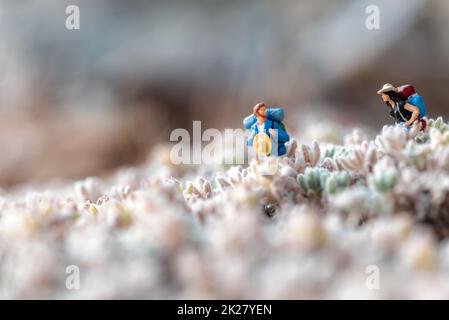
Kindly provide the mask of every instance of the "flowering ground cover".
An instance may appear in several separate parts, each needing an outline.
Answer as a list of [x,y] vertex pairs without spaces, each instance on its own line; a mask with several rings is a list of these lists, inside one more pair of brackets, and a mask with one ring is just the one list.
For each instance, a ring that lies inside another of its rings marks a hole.
[[[306,298],[449,298],[449,246],[446,240],[449,234],[449,124],[440,119],[430,119],[424,132],[418,126],[408,131],[398,127],[385,127],[375,136],[358,129],[346,134],[339,130],[313,137],[308,144],[307,134],[289,142],[286,156],[237,166],[175,166],[169,162],[170,147],[158,146],[143,166],[121,170],[107,179],[91,178],[62,186],[11,191],[0,194],[0,298],[172,298],[176,299],[209,298],[293,299]],[[70,286],[71,270],[76,268],[80,286]],[[266,174],[275,167],[275,174]]]

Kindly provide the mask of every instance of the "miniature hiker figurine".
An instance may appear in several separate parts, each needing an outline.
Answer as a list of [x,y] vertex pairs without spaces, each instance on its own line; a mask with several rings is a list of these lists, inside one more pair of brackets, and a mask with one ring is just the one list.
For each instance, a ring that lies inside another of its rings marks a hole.
[[267,156],[271,155],[278,156],[284,155],[286,151],[285,143],[289,141],[289,137],[282,122],[284,115],[283,109],[279,108],[266,108],[265,103],[258,103],[253,109],[253,114],[245,118],[243,122],[245,129],[251,129],[251,135],[247,140],[247,145],[253,147],[257,156]]
[[426,129],[426,123],[423,118],[426,113],[426,109],[422,97],[414,91],[413,85],[404,85],[397,88],[392,85],[387,83],[377,92],[390,109],[390,116],[394,118],[396,123],[408,128],[417,121],[421,123],[421,130]]

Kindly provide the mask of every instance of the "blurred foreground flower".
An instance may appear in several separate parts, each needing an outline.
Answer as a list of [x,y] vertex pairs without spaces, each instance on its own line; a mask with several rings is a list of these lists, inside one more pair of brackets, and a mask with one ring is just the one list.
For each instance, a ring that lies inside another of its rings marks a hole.
[[[378,136],[372,137],[358,129],[345,136],[339,131],[320,135],[315,131],[301,143],[292,137],[285,157],[250,162],[248,166],[220,165],[178,166],[170,164],[168,146],[157,147],[144,166],[119,171],[108,179],[90,178],[56,189],[40,192],[36,190],[1,194],[0,202],[0,298],[321,298],[396,298],[449,297],[449,288],[438,284],[449,280],[448,244],[449,234],[449,125],[440,118],[430,121],[425,132],[386,126]],[[66,288],[66,267],[78,266],[81,278],[79,291]],[[374,292],[366,284],[368,266],[373,266],[380,271],[380,288]]]

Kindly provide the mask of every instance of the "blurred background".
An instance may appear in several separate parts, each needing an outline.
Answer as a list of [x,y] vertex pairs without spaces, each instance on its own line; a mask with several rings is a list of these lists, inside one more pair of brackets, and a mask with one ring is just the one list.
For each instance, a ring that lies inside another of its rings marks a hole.
[[[449,0],[370,0],[366,1],[320,0],[298,1],[240,0],[167,0],[163,1],[75,0],[0,0],[0,187],[6,189],[25,183],[37,183],[107,174],[119,167],[142,163],[155,144],[168,142],[170,131],[176,128],[192,129],[192,120],[202,120],[202,128],[241,128],[243,117],[250,113],[253,105],[260,101],[285,108],[287,113],[286,126],[295,129],[300,138],[300,121],[313,121],[320,127],[333,120],[348,127],[367,126],[377,131],[386,123],[391,123],[386,108],[375,92],[387,81],[396,85],[412,83],[426,101],[429,116],[449,115],[449,96],[446,87],[449,82]],[[67,30],[65,26],[67,5],[79,5],[81,30]],[[380,30],[370,30],[364,25],[369,15],[365,9],[370,5],[377,5],[380,11]]]

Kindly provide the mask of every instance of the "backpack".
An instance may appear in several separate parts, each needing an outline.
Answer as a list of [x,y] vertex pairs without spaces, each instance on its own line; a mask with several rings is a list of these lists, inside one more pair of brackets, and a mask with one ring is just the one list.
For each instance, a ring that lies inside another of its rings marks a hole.
[[413,86],[409,84],[405,84],[407,85],[403,85],[397,88],[398,92],[399,95],[406,100],[413,95],[417,93],[416,92]]
[[287,132],[286,129],[285,125],[281,122],[278,122],[278,123],[282,129],[283,131]]
[[400,86],[400,87],[396,88],[398,89],[398,93],[402,98],[406,99],[408,103],[418,108],[420,112],[419,117],[419,119],[423,118],[426,114],[426,109],[422,96],[421,96],[417,93],[416,92],[413,86],[409,84],[408,84]]

